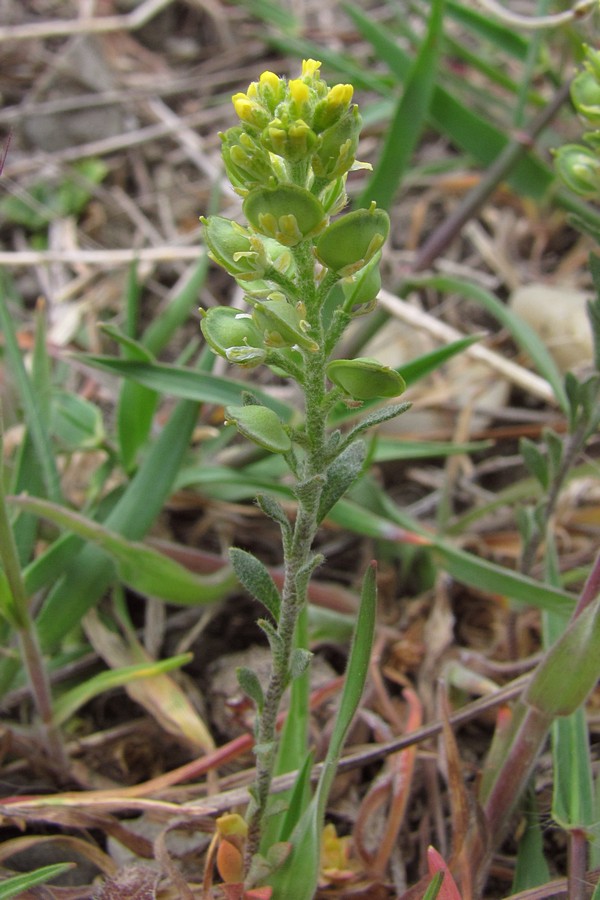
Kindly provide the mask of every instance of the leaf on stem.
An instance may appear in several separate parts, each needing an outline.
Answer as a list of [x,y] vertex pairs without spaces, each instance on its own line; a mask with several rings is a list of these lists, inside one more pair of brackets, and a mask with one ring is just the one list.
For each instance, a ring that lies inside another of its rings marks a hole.
[[253,597],[264,605],[275,621],[279,620],[281,602],[279,592],[266,566],[252,554],[240,548],[231,548],[229,552],[230,559],[235,573],[240,582]]
[[236,669],[236,674],[239,685],[246,695],[254,702],[259,713],[262,712],[264,704],[264,694],[262,686],[256,673],[251,668],[241,666]]
[[356,440],[345,447],[328,468],[326,474],[326,483],[321,494],[318,516],[318,522],[322,521],[337,501],[341,498],[360,475],[366,459],[366,446],[362,440]]

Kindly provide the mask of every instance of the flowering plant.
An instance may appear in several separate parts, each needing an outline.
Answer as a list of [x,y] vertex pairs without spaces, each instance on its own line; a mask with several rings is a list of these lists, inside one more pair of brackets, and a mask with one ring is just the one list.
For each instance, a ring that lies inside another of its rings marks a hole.
[[[202,219],[210,257],[229,272],[243,290],[247,308],[214,307],[202,312],[201,331],[214,352],[229,362],[249,369],[262,364],[299,385],[304,398],[303,415],[295,422],[283,422],[275,410],[260,403],[247,391],[243,405],[226,407],[226,420],[261,448],[283,456],[293,476],[297,509],[292,519],[272,496],[258,497],[260,508],[280,525],[286,579],[280,593],[262,562],[242,548],[231,549],[232,564],[240,581],[266,609],[269,617],[259,621],[272,649],[272,668],[266,687],[251,669],[238,670],[239,682],[256,706],[256,778],[246,819],[246,887],[256,884],[257,865],[264,880],[267,851],[286,845],[291,852],[271,881],[285,898],[311,898],[317,885],[324,806],[345,735],[362,692],[373,632],[375,597],[375,566],[368,568],[362,592],[362,604],[337,722],[316,794],[310,799],[307,723],[308,707],[307,587],[312,574],[324,559],[311,548],[320,523],[362,471],[367,453],[361,432],[407,410],[409,403],[394,403],[373,410],[346,434],[327,426],[331,412],[342,400],[353,406],[401,394],[406,385],[398,372],[369,358],[339,359],[334,352],[351,319],[373,309],[380,285],[379,262],[390,225],[387,213],[374,205],[340,215],[348,201],[345,188],[348,171],[365,166],[355,160],[361,121],[350,84],[328,85],[320,76],[320,62],[305,59],[300,78],[288,80],[268,71],[232,100],[240,123],[221,134],[224,165],[234,189],[243,199],[245,226],[218,215]],[[305,774],[289,801],[288,815],[275,815],[270,796],[273,774],[302,767]],[[291,708],[280,740],[276,733],[276,721],[283,694],[291,684]]]

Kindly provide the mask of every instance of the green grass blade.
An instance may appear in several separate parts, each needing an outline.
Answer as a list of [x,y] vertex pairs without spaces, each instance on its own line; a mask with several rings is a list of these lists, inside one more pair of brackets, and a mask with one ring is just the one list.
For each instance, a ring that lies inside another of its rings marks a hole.
[[182,667],[193,660],[193,654],[186,653],[156,662],[146,662],[104,671],[88,679],[60,696],[54,703],[54,720],[56,724],[63,725],[83,705],[106,691],[125,686],[138,679],[155,677]]
[[[198,404],[183,400],[174,410],[168,422],[146,456],[143,463],[105,523],[107,527],[135,541],[143,537],[162,508],[171,491],[178,471],[189,445],[192,432],[197,420]],[[54,648],[68,631],[76,626],[83,615],[101,596],[115,578],[114,566],[105,553],[89,544],[71,563],[46,600],[37,620],[40,641],[45,651]]]
[[[117,436],[121,462],[126,472],[132,472],[135,467],[138,455],[148,440],[159,399],[159,392],[127,378],[121,386],[117,407]],[[149,350],[131,337],[120,333],[114,328],[105,326],[103,330],[120,343],[123,358],[151,364],[155,361]]]
[[389,209],[403,177],[408,167],[425,125],[437,74],[437,67],[441,43],[443,22],[444,0],[433,0],[426,34],[416,58],[407,76],[403,92],[389,126],[381,154],[372,176],[357,202],[357,206],[366,207],[374,199],[380,207]]
[[444,871],[438,871],[432,878],[423,897],[423,900],[437,900],[445,877]]
[[462,583],[487,592],[504,596],[518,603],[554,612],[563,616],[566,621],[574,607],[575,597],[560,589],[544,584],[468,553],[440,540],[433,540],[434,557],[452,577]]
[[367,568],[363,581],[359,611],[345,675],[344,686],[326,757],[317,788],[316,797],[322,823],[325,812],[325,806],[336,772],[339,759],[351,724],[359,705],[367,675],[375,628],[377,599],[376,563],[372,562]]
[[185,276],[183,283],[174,297],[170,299],[164,310],[154,318],[145,331],[141,339],[142,344],[154,355],[158,355],[168,343],[176,332],[189,320],[190,314],[198,305],[198,297],[207,275],[209,262],[207,254],[203,252],[197,263],[189,274]]
[[289,803],[276,834],[272,835],[267,832],[267,839],[264,846],[269,846],[277,841],[287,841],[310,803],[312,794],[311,787],[311,778],[314,755],[312,749],[305,757],[303,764],[298,770],[298,775],[293,788],[289,793]]
[[115,562],[120,579],[130,588],[145,596],[152,596],[174,604],[187,605],[198,605],[222,599],[237,582],[229,568],[212,576],[197,575],[168,557],[145,545],[125,538],[113,531],[64,507],[30,497],[12,498],[13,502],[32,513],[74,533],[104,550]]
[[488,448],[493,445],[488,441],[477,441],[460,444],[451,442],[435,441],[406,441],[401,436],[397,439],[391,438],[384,438],[377,436],[371,460],[379,462],[395,460],[413,460],[427,458],[437,458],[460,454],[469,454]]
[[423,528],[399,510],[392,510],[391,500],[386,502],[392,514],[389,518],[371,511],[351,500],[343,499],[331,511],[328,518],[344,528],[363,535],[399,543],[411,540],[411,534],[421,538],[425,547],[429,546],[435,558],[450,575],[460,582],[491,593],[505,596],[519,603],[555,612],[567,618],[571,614],[576,601],[574,596],[563,590],[541,583],[457,548],[448,542],[426,533]]
[[557,719],[553,722],[551,734],[554,778],[552,804],[552,817],[562,828],[569,829],[575,827],[585,829],[594,823],[593,780],[590,758],[588,727],[583,707],[570,716]]
[[500,19],[495,19],[476,9],[471,8],[454,0],[447,0],[447,15],[470,31],[472,35],[487,41],[497,49],[521,61],[526,58],[529,44],[528,40],[513,29],[502,23]]
[[508,330],[519,347],[526,352],[533,362],[538,373],[548,381],[562,410],[568,409],[568,403],[561,375],[554,360],[543,341],[531,327],[491,293],[478,285],[450,276],[435,276],[430,278],[417,279],[413,284],[426,285],[447,293],[456,293],[476,302],[493,315]]
[[[113,374],[129,378],[163,394],[170,395],[185,399],[211,403],[222,406],[239,405],[242,401],[242,393],[248,390],[248,383],[214,375],[210,373],[159,363],[154,364],[102,356],[85,355],[80,358],[82,362]],[[265,392],[252,386],[252,392],[260,402],[272,409],[285,421],[289,421],[294,413],[290,407],[270,396]]]
[[300,26],[297,20],[289,9],[279,3],[275,3],[270,0],[234,0],[235,3],[247,10],[254,16],[266,22],[270,25],[279,28],[283,33],[292,32],[297,32]]
[[0,329],[3,335],[6,360],[19,393],[27,426],[34,444],[47,495],[55,501],[59,501],[61,497],[60,479],[47,425],[47,417],[44,412],[44,394],[38,395],[25,368],[13,323],[3,292],[0,290]]
[[517,848],[517,858],[511,893],[516,893],[548,883],[551,879],[550,871],[544,855],[542,828],[539,811],[534,790],[528,790],[523,805],[522,814],[525,820],[525,824]]
[[314,797],[302,816],[291,838],[293,850],[280,871],[276,872],[270,882],[275,888],[275,896],[284,897],[288,900],[312,900],[316,890],[319,872],[320,846],[326,804],[347,733],[361,698],[368,670],[375,625],[377,592],[375,562],[367,570],[363,583],[360,607],[346,672],[344,687],[325,761]]
[[32,872],[14,876],[8,878],[0,881],[0,900],[8,900],[13,897],[17,897],[37,885],[43,884],[53,878],[73,868],[76,864],[72,862],[64,862],[62,863],[57,863],[42,867]]

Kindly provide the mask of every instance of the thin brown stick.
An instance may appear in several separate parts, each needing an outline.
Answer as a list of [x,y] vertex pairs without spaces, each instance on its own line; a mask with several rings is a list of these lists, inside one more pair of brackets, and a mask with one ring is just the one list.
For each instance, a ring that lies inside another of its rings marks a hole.
[[121,15],[97,17],[82,17],[75,19],[57,19],[21,25],[0,27],[0,42],[50,38],[71,36],[83,34],[98,34],[116,31],[131,31],[142,27],[166,7],[171,4],[172,0],[146,0],[129,13]]

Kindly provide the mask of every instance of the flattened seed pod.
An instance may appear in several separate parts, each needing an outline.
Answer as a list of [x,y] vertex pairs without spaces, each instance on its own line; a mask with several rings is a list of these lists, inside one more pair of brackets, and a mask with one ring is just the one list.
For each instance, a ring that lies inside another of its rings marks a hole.
[[329,363],[326,370],[329,379],[353,399],[360,400],[395,397],[402,393],[406,387],[404,380],[396,371],[370,358],[357,358],[350,360],[334,360]]

